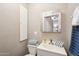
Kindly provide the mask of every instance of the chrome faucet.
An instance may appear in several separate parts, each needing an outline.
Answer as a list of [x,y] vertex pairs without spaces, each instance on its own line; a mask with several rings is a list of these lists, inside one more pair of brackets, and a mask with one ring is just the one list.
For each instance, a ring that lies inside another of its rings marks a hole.
[[49,44],[52,44],[53,46],[54,42],[53,44],[52,40],[51,38]]

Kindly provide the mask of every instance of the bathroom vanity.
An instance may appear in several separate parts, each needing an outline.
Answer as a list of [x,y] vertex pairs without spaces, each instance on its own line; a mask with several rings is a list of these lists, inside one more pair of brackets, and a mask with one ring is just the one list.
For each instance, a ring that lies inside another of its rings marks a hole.
[[64,48],[65,47],[60,47],[53,45],[45,44],[41,43],[37,48],[37,56],[67,56],[67,54]]

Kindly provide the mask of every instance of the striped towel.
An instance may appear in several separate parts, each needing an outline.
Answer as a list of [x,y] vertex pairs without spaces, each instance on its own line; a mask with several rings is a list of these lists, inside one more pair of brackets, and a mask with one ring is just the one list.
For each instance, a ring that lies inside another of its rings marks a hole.
[[71,40],[71,44],[69,50],[70,53],[75,56],[79,56],[79,25],[75,25],[77,26],[72,26],[72,33]]

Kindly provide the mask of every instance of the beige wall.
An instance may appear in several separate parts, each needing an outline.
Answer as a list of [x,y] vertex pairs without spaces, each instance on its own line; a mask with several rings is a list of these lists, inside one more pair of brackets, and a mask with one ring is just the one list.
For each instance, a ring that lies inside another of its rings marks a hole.
[[[41,4],[43,3],[39,4],[41,3],[35,4],[37,3],[33,4],[34,3],[30,4],[29,5],[29,38],[34,38],[34,33],[35,31],[38,32],[38,39],[41,40],[43,39],[41,38],[49,38],[50,39],[51,38],[55,40],[61,40],[65,42],[65,46],[67,49],[67,45],[66,32],[66,25],[67,21],[66,23],[67,9],[67,4],[60,4],[56,3],[58,4],[51,3],[53,4],[49,3],[47,3]],[[41,23],[42,17],[42,13],[46,11],[52,11],[50,10],[55,11],[57,11],[62,13],[62,29],[61,33],[42,33],[41,30]]]
[[20,40],[20,28],[19,30],[20,26],[19,24],[20,18],[20,10],[19,6],[20,8],[19,4],[0,4],[0,55],[22,55],[26,54],[26,46],[27,42],[26,44],[27,41],[26,40],[22,42],[18,41]]

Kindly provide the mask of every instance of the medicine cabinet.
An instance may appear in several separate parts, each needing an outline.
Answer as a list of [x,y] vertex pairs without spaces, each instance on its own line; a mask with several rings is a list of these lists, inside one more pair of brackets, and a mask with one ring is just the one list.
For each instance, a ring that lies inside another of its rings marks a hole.
[[44,12],[42,16],[43,16],[42,21],[42,32],[61,32],[61,13],[59,12]]

